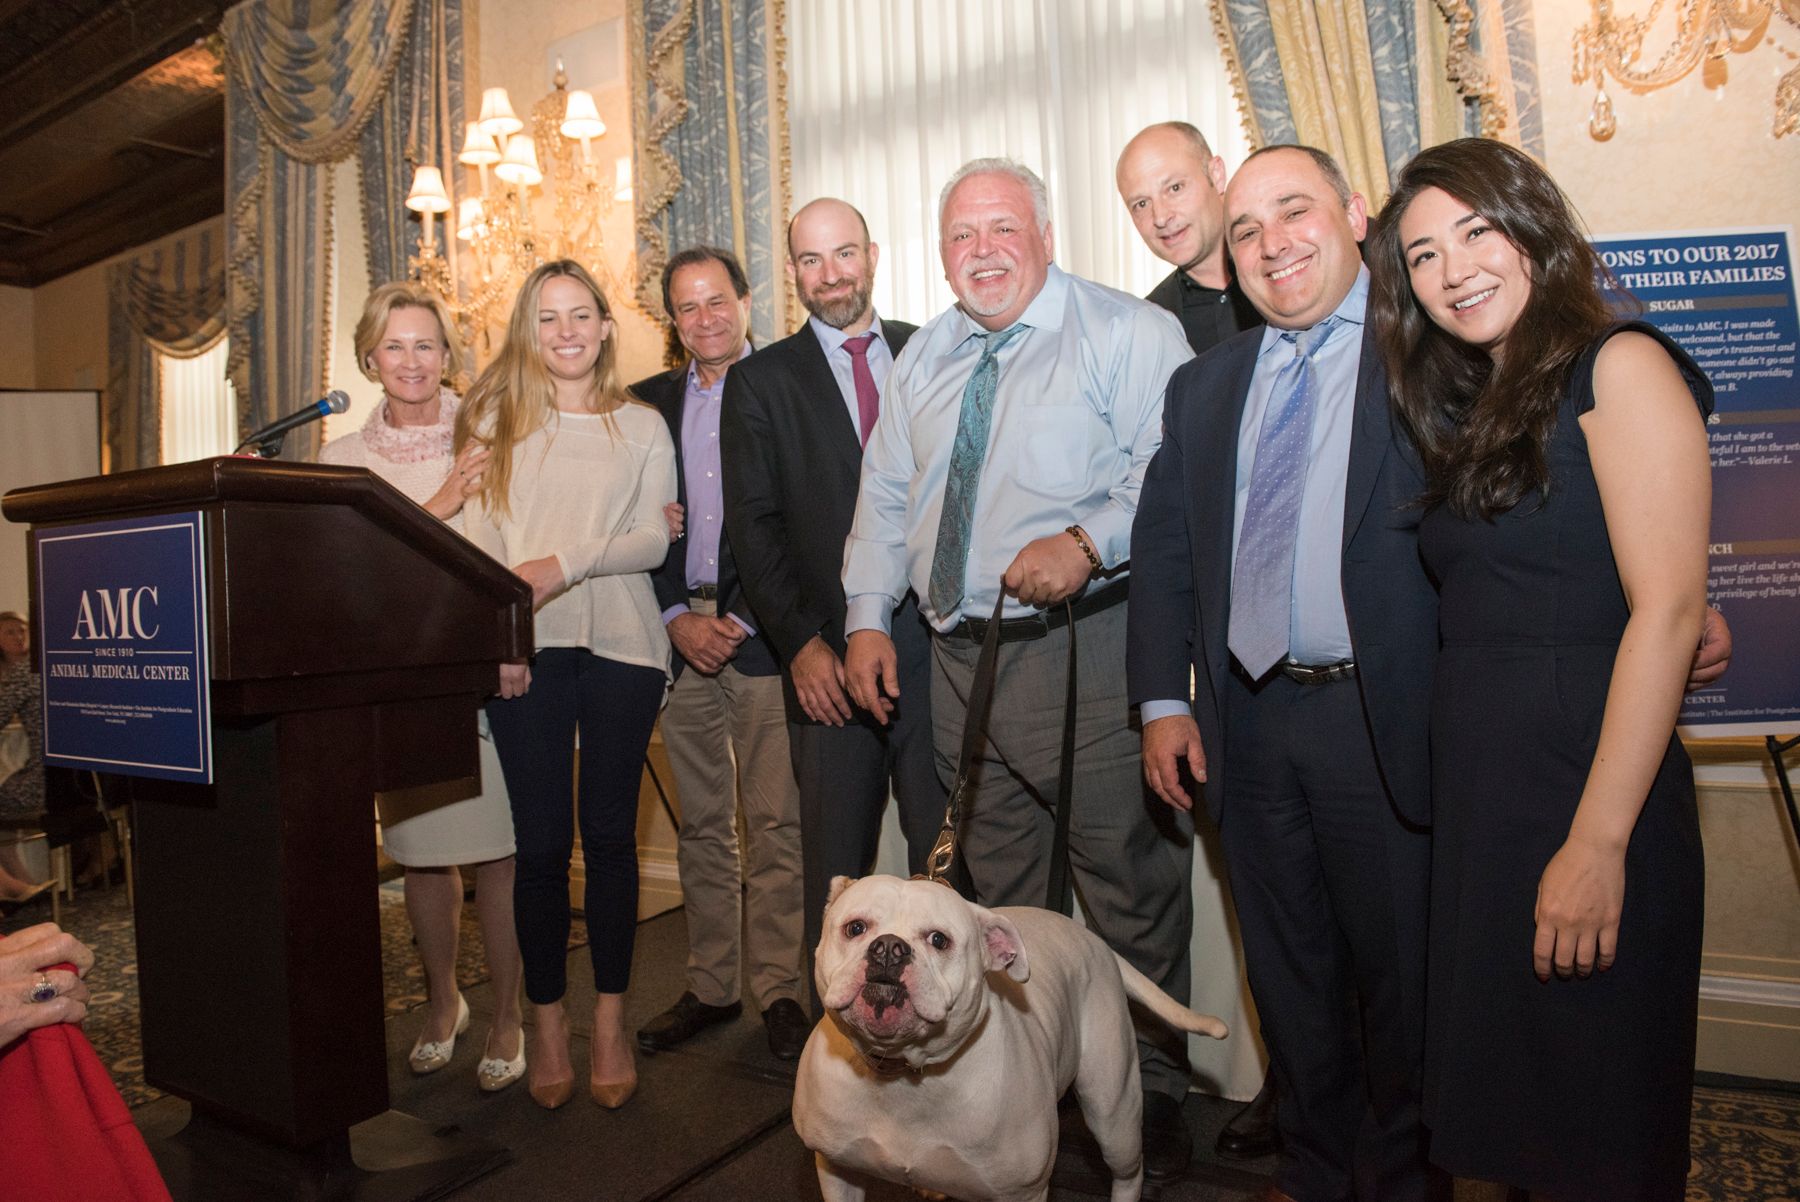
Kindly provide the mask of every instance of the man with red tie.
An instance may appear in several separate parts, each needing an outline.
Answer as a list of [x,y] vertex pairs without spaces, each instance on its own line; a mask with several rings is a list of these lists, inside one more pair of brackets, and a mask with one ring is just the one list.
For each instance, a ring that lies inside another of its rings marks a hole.
[[843,670],[845,601],[839,575],[856,502],[863,447],[875,424],[888,372],[915,326],[877,317],[870,295],[879,252],[859,211],[839,199],[821,198],[799,209],[789,226],[787,272],[811,317],[796,333],[738,362],[726,378],[722,432],[726,523],[747,598],[783,666],[792,756],[800,794],[807,949],[817,945],[828,885],[834,875],[863,876],[873,863],[889,789],[897,800],[911,871],[920,871],[944,814],[945,794],[934,767],[929,702],[929,636],[910,593],[893,620],[904,699],[886,727],[853,706],[845,692]]

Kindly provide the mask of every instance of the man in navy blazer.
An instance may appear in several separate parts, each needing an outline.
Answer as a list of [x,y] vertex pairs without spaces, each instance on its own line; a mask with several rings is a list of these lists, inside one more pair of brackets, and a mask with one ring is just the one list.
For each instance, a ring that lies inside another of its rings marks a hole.
[[843,685],[846,601],[840,580],[845,542],[855,513],[863,452],[891,365],[917,327],[876,315],[871,293],[879,252],[859,211],[841,200],[821,197],[798,210],[788,227],[788,274],[811,318],[797,332],[735,364],[726,379],[722,430],[727,532],[742,572],[745,591],[784,668],[790,744],[799,791],[805,884],[805,947],[817,945],[830,881],[835,875],[863,876],[873,867],[890,787],[896,801],[911,871],[920,873],[943,819],[947,797],[932,752],[929,632],[910,593],[894,620],[902,703],[885,727],[850,702]]
[[[1134,528],[1129,644],[1130,699],[1142,708],[1145,773],[1156,793],[1182,809],[1192,804],[1178,769],[1189,770],[1221,835],[1238,910],[1249,978],[1280,1085],[1283,1153],[1272,1196],[1317,1202],[1353,1197],[1358,1165],[1380,1199],[1426,1198],[1440,1186],[1427,1169],[1419,1120],[1429,804],[1427,713],[1436,639],[1436,595],[1416,553],[1417,497],[1424,488],[1415,457],[1393,430],[1377,354],[1362,318],[1368,283],[1357,247],[1366,229],[1366,207],[1326,155],[1287,146],[1258,152],[1241,167],[1226,191],[1227,238],[1241,287],[1270,325],[1244,332],[1173,374],[1166,398],[1164,442],[1147,475]],[[1278,623],[1295,642],[1273,667],[1251,676],[1232,651],[1234,564],[1260,438],[1270,437],[1259,419],[1281,405],[1282,373],[1303,344],[1282,337],[1317,327],[1324,341],[1311,353],[1315,378],[1308,467],[1293,529],[1291,615]]]
[[[779,667],[739,580],[726,520],[721,441],[724,378],[748,352],[749,283],[735,257],[727,250],[700,245],[672,255],[663,273],[663,298],[689,362],[632,386],[636,395],[662,411],[677,450],[678,500],[684,509],[685,531],[652,581],[675,654],[675,680],[660,723],[682,810],[677,856],[688,927],[687,989],[672,1007],[638,1030],[639,1046],[651,1052],[672,1049],[707,1027],[737,1018],[744,990],[761,1009],[771,1051],[781,1059],[797,1059],[811,1029],[800,1000],[805,993],[802,859],[798,795],[791,768]],[[740,861],[737,815],[741,804],[747,846]]]

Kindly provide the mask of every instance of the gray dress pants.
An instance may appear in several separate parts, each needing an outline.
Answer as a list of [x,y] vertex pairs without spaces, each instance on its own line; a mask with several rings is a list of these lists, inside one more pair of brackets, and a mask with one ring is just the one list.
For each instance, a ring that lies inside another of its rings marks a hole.
[[[1091,927],[1122,957],[1184,1005],[1190,997],[1192,822],[1149,794],[1141,770],[1141,739],[1127,702],[1125,660],[1127,606],[1117,605],[1078,621],[1078,714],[1068,853],[1077,897]],[[963,815],[959,851],[971,873],[978,902],[987,906],[1045,904],[1060,762],[1069,631],[1066,627],[1037,640],[1002,644],[973,804]],[[932,692],[935,752],[943,779],[953,780],[979,644],[941,635],[934,637]],[[1184,1038],[1151,1019],[1139,1026],[1138,1045],[1143,1086],[1180,1099],[1189,1087]]]

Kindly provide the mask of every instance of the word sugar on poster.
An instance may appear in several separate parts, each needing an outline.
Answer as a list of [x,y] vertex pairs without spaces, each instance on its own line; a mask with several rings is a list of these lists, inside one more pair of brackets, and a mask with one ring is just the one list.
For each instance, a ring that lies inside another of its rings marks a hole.
[[1645,305],[1644,317],[1679,343],[1707,373],[1716,391],[1716,409],[1708,428],[1714,480],[1708,601],[1725,615],[1735,636],[1732,666],[1719,685],[1688,697],[1681,719],[1684,732],[1699,735],[1785,734],[1800,730],[1800,386],[1795,378],[1800,322],[1796,307],[1791,230],[1765,229],[1674,233],[1597,239],[1596,246],[1621,283]]

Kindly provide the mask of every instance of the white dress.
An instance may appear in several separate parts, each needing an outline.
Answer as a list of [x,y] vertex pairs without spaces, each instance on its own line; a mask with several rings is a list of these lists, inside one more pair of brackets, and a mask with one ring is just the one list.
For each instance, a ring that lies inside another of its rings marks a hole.
[[[406,867],[423,868],[479,863],[513,855],[515,848],[510,806],[496,753],[484,714],[478,721],[480,774],[477,795],[469,796],[469,782],[450,782],[378,795],[384,847],[393,859]],[[320,451],[319,462],[366,468],[419,504],[429,500],[444,482],[454,464],[451,449],[457,397],[446,389],[440,393],[439,421],[431,427],[395,427],[387,424],[385,396],[360,431],[329,441]],[[447,524],[461,531],[460,514]]]

